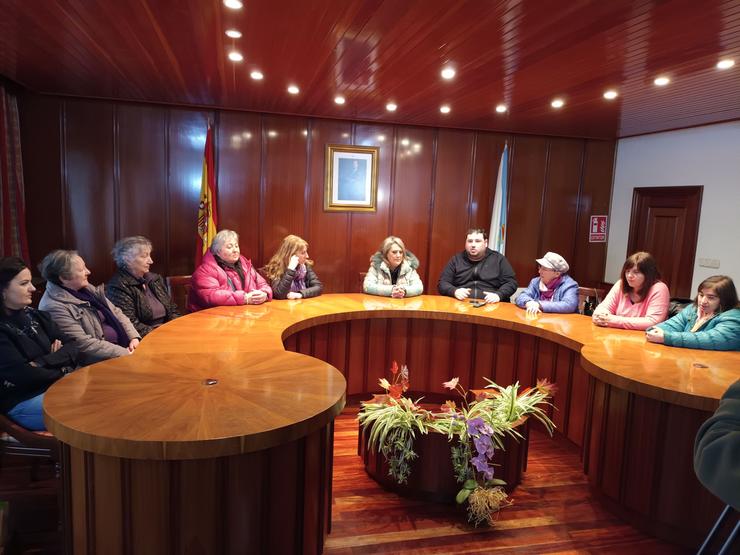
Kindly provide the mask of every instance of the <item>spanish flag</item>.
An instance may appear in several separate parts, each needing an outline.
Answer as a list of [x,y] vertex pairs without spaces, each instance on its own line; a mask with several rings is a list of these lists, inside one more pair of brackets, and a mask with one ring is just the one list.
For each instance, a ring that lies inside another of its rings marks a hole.
[[216,184],[213,143],[213,130],[209,121],[206,138],[203,162],[200,198],[198,212],[196,254],[195,263],[196,267],[200,264],[203,256],[207,251],[216,235],[218,222],[217,213],[217,188]]

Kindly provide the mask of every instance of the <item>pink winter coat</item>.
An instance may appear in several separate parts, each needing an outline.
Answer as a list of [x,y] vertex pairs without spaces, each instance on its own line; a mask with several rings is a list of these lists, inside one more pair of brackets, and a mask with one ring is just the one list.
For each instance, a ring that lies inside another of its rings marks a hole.
[[217,264],[213,254],[209,251],[204,255],[202,263],[194,272],[191,279],[191,286],[188,296],[188,310],[192,312],[216,306],[237,305],[243,305],[245,294],[251,291],[258,290],[264,291],[268,295],[268,300],[272,300],[272,290],[265,280],[255,271],[250,261],[241,255],[239,262],[244,270],[246,286],[242,288],[241,281],[237,273],[231,269],[225,270]]

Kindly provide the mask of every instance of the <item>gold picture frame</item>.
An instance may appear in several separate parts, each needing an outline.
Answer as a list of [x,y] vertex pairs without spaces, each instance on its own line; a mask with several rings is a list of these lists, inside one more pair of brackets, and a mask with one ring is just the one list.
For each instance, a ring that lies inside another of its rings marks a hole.
[[324,211],[374,212],[377,210],[377,171],[379,147],[367,146],[328,144],[326,148],[326,161]]

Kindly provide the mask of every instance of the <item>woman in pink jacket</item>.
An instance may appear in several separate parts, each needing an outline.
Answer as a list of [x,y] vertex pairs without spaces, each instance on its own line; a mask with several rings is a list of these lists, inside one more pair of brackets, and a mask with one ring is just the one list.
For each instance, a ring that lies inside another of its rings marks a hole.
[[648,252],[637,252],[627,258],[622,269],[620,279],[612,288],[604,300],[594,311],[592,319],[595,324],[600,326],[636,330],[644,330],[665,320],[667,315],[670,297],[668,288],[660,279],[660,275],[655,259]]
[[188,310],[191,312],[215,306],[255,304],[260,304],[272,299],[272,290],[265,280],[256,272],[250,261],[240,254],[237,234],[230,230],[221,230],[215,237],[201,264],[192,275],[191,286],[188,296]]

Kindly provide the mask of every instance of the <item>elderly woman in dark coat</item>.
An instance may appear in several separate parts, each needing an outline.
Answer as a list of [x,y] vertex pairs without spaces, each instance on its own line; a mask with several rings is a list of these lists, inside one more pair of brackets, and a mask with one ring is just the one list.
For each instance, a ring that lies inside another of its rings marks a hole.
[[45,390],[57,380],[77,366],[77,346],[73,343],[62,344],[62,334],[49,315],[30,307],[35,289],[31,282],[31,273],[24,261],[16,257],[0,258],[0,292],[2,296],[0,307],[0,411],[18,424],[32,431],[44,431],[42,404]]
[[106,286],[106,295],[129,319],[142,338],[158,326],[179,316],[177,306],[173,303],[163,278],[159,275],[148,270],[153,263],[151,256],[152,244],[146,237],[140,236],[122,238],[114,246],[112,253],[118,269]]

